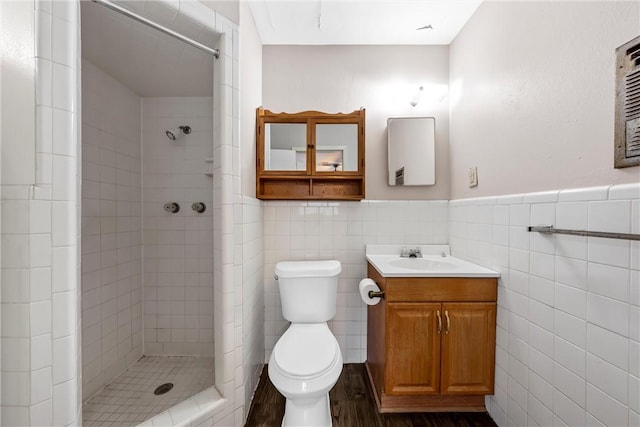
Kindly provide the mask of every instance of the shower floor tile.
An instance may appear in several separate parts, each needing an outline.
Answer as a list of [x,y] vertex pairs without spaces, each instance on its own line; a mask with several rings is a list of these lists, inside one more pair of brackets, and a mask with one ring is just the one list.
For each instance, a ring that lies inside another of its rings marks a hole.
[[[83,423],[84,427],[105,426],[134,426],[164,411],[214,384],[214,358],[185,357],[169,356],[145,356],[136,363],[83,405]],[[173,388],[165,394],[155,396],[154,391],[158,386],[167,383],[173,383]]]

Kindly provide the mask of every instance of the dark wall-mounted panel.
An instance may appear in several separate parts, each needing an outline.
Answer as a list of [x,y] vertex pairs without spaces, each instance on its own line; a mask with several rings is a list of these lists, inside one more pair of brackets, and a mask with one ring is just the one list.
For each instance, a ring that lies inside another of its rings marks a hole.
[[639,36],[616,49],[616,93],[614,167],[619,168],[640,165],[640,36]]

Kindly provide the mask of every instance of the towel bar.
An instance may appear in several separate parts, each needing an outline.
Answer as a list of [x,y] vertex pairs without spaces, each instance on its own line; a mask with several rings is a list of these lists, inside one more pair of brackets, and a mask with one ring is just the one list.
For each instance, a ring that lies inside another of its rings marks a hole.
[[562,234],[583,236],[590,237],[596,237],[616,239],[624,239],[640,241],[640,234],[621,233],[611,232],[603,232],[583,230],[557,229],[552,226],[530,226],[526,228],[530,232],[537,232],[545,234]]

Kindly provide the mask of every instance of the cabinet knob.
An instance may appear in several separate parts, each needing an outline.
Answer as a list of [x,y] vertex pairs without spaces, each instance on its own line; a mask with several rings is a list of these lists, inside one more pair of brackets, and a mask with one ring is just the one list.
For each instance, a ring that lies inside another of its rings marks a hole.
[[438,336],[441,332],[442,330],[442,320],[439,309],[436,314],[437,316],[438,325],[437,326],[437,332]]

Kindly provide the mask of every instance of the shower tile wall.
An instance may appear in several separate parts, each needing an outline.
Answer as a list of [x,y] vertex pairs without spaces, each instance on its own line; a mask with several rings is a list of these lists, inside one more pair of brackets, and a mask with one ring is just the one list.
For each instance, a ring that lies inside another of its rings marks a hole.
[[565,235],[547,236],[526,231],[528,225],[554,225],[559,228],[630,233],[640,233],[640,184],[450,201],[450,238],[452,254],[500,271],[498,294],[495,394],[488,399],[489,412],[499,425],[639,426],[640,419],[640,242]]
[[328,323],[336,337],[341,348],[345,363],[360,363],[366,360],[366,307],[358,293],[358,283],[366,274],[365,244],[448,244],[448,201],[363,201],[356,202],[264,202],[265,292],[265,362],[269,360],[274,344],[288,326],[288,322],[283,319],[277,283],[274,279],[274,267],[276,262],[286,260],[336,259],[342,262],[342,272],[339,277],[336,317]]
[[83,97],[82,132],[83,136],[82,235],[82,330],[83,400],[86,400],[134,363],[142,354],[142,313],[141,290],[142,280],[141,251],[141,145],[140,141],[141,121],[141,99],[132,91],[87,61],[83,61]]
[[[144,346],[146,355],[213,355],[213,188],[212,177],[205,174],[209,169],[213,146],[211,139],[213,116],[213,101],[211,97],[179,97],[175,98],[143,98],[143,178],[144,258]],[[169,140],[164,131],[182,125],[192,126],[192,133],[188,135],[181,134],[176,141]],[[180,212],[173,214],[164,211],[163,207],[168,201],[180,204]],[[203,202],[208,207],[204,213],[198,215],[190,206],[195,202]]]

